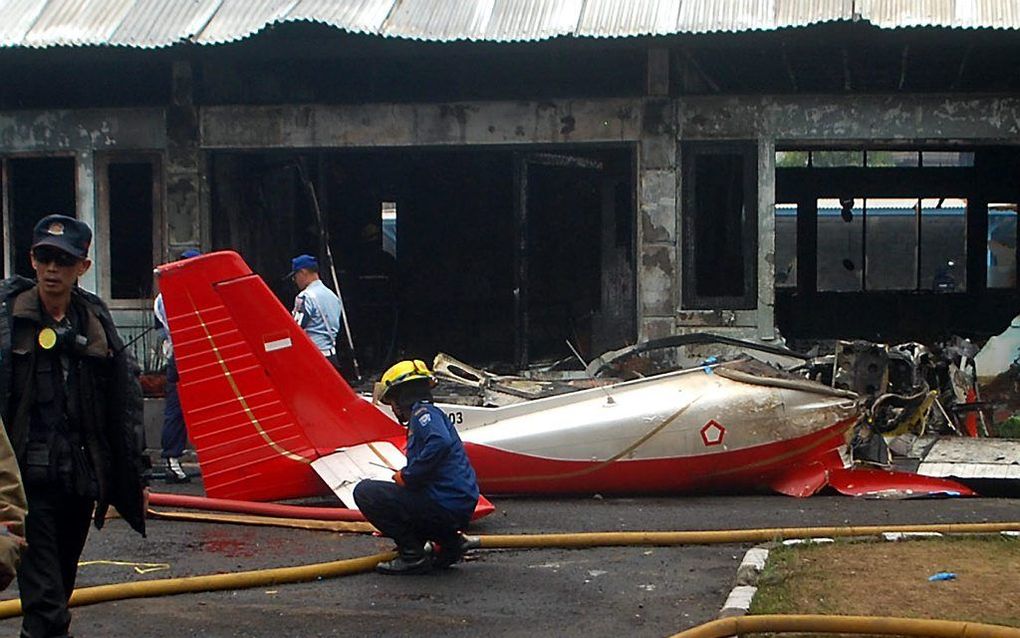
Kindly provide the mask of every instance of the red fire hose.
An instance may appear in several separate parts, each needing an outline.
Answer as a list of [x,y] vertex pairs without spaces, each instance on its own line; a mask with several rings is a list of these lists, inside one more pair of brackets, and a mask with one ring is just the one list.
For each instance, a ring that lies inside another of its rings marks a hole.
[[333,521],[358,522],[366,521],[361,511],[344,508],[303,506],[253,502],[229,499],[220,499],[189,495],[149,492],[149,505],[250,514],[275,517],[309,519]]

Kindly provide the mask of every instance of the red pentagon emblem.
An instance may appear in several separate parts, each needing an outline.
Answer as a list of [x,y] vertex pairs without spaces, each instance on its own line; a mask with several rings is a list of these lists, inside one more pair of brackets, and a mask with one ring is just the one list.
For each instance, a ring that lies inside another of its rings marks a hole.
[[726,429],[719,423],[713,419],[710,420],[701,428],[700,433],[704,443],[707,446],[714,446],[722,443]]

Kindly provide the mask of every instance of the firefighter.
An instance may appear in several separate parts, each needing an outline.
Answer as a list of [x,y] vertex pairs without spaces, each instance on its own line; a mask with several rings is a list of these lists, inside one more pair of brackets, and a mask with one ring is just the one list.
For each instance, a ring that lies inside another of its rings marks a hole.
[[355,487],[354,499],[367,520],[397,544],[398,557],[377,566],[377,571],[386,574],[417,574],[452,565],[462,557],[467,541],[461,532],[467,525],[478,501],[479,493],[475,474],[457,432],[444,412],[434,405],[431,391],[437,382],[423,361],[406,359],[390,367],[376,385],[375,399],[391,407],[398,421],[407,428],[406,466],[393,474],[393,481],[364,480]]

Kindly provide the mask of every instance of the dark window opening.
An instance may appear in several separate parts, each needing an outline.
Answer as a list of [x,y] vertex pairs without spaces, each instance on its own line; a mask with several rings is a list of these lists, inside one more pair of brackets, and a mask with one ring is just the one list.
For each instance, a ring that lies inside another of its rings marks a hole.
[[713,143],[691,143],[683,148],[684,256],[684,306],[690,308],[753,308],[756,304],[757,191],[756,148],[753,144]]
[[109,210],[110,290],[113,299],[144,299],[152,296],[153,245],[154,189],[154,168],[151,162],[110,162],[107,167]]
[[51,214],[62,214],[76,218],[76,191],[75,160],[71,157],[47,157],[43,158],[11,158],[6,161],[7,182],[9,191],[8,206],[5,217],[10,229],[8,249],[11,254],[11,266],[15,274],[34,278],[29,255],[34,226],[42,218]]

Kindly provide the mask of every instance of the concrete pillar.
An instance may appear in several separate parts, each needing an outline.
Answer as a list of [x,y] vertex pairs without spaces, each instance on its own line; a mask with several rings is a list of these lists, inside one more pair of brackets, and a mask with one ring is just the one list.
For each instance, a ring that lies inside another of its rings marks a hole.
[[202,246],[202,165],[199,144],[200,133],[198,113],[193,101],[193,89],[192,68],[188,61],[176,61],[172,67],[172,96],[166,117],[167,144],[166,148],[165,177],[166,227],[164,236],[165,258],[171,259],[177,256],[184,248]]
[[102,263],[100,255],[107,255],[108,251],[103,249],[106,238],[98,232],[99,227],[97,223],[97,190],[95,168],[95,157],[92,149],[81,149],[75,154],[76,170],[77,219],[86,223],[93,229],[93,245],[91,249],[91,254],[94,261],[93,265],[80,279],[79,283],[84,289],[98,293],[100,292]]
[[772,138],[761,138],[758,144],[758,183],[757,188],[758,200],[757,313],[757,337],[762,340],[771,340],[775,338],[775,177],[775,144]]
[[675,107],[672,101],[664,99],[647,101],[644,110],[642,133],[639,143],[637,199],[639,215],[637,239],[638,318],[639,340],[671,335],[678,296],[677,207],[677,184]]

